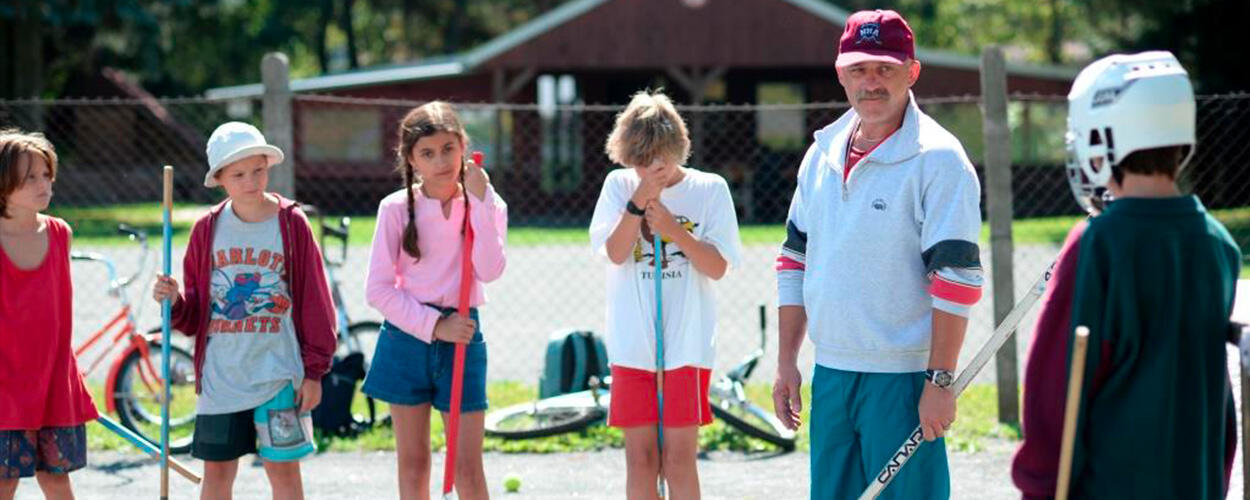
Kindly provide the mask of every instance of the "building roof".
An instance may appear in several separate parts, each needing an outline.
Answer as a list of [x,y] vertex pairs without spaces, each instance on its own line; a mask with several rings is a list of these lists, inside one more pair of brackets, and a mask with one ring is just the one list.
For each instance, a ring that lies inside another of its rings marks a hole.
[[[382,65],[313,77],[291,80],[292,92],[316,92],[449,77],[471,74],[488,62],[547,33],[613,0],[571,0],[474,49],[455,55],[425,59],[414,63]],[[954,52],[917,47],[917,59],[929,65],[970,70],[979,70],[979,58]],[[1042,65],[1007,63],[1007,70],[1012,75],[1055,80],[1073,80],[1078,72],[1078,68]],[[833,5],[817,0],[775,0],[789,4],[839,27],[844,26],[850,13]],[[205,93],[205,97],[223,99],[256,97],[263,94],[263,84],[250,84],[209,89]]]

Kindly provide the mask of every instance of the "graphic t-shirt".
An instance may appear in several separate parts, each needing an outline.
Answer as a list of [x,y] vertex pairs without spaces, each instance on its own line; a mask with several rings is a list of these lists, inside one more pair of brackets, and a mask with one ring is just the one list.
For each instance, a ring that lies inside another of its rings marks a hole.
[[285,270],[282,239],[276,216],[262,222],[248,223],[239,219],[228,202],[219,219],[213,236],[212,275],[210,289],[211,316],[197,412],[201,414],[224,414],[255,408],[273,397],[289,382],[297,389],[303,378],[303,366],[291,316],[291,300],[284,274]]
[[[608,355],[612,364],[647,370],[655,370],[655,265],[657,257],[650,230],[645,223],[633,247],[632,255],[621,265],[610,264],[608,269],[606,331]],[[683,249],[674,242],[663,240],[658,257],[662,284],[662,315],[666,370],[688,365],[711,369],[714,360],[715,308],[711,279],[694,268]],[[714,246],[732,269],[739,265],[741,252],[737,221],[727,183],[720,176],[687,168],[685,177],[677,184],[661,191],[660,200],[684,229],[694,235],[697,240]],[[590,235],[592,247],[598,255],[606,256],[606,241],[625,213],[625,207],[640,181],[633,169],[623,168],[611,172],[606,179],[591,222]]]

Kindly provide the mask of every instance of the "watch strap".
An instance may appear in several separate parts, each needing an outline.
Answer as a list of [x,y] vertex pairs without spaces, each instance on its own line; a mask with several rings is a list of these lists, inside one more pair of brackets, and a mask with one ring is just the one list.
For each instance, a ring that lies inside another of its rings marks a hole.
[[626,210],[627,212],[633,215],[640,216],[645,216],[645,210],[637,206],[632,200],[627,201]]

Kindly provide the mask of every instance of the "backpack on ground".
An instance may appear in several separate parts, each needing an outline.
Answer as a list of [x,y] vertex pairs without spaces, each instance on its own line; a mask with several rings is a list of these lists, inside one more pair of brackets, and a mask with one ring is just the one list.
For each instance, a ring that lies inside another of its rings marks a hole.
[[543,398],[590,389],[590,377],[606,378],[610,373],[607,354],[603,340],[590,331],[562,330],[554,333],[550,336],[547,346],[543,371],[539,383],[539,397]]
[[329,434],[337,436],[350,436],[358,433],[360,425],[353,413],[351,407],[359,382],[365,378],[364,357],[362,353],[354,352],[343,357],[335,357],[331,370],[322,379],[322,398],[320,404],[311,412],[314,426]]

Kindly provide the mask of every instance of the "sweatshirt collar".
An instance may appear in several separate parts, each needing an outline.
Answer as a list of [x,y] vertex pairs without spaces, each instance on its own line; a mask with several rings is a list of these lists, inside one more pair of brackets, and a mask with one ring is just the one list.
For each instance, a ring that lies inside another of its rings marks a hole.
[[[920,153],[919,133],[921,112],[915,100],[913,93],[908,90],[908,101],[901,126],[867,156],[874,162],[889,164],[907,161]],[[827,158],[836,159],[830,163],[835,169],[841,171],[845,162],[846,144],[859,122],[858,116],[853,107],[833,123],[814,133],[814,139],[819,148],[825,153]]]

